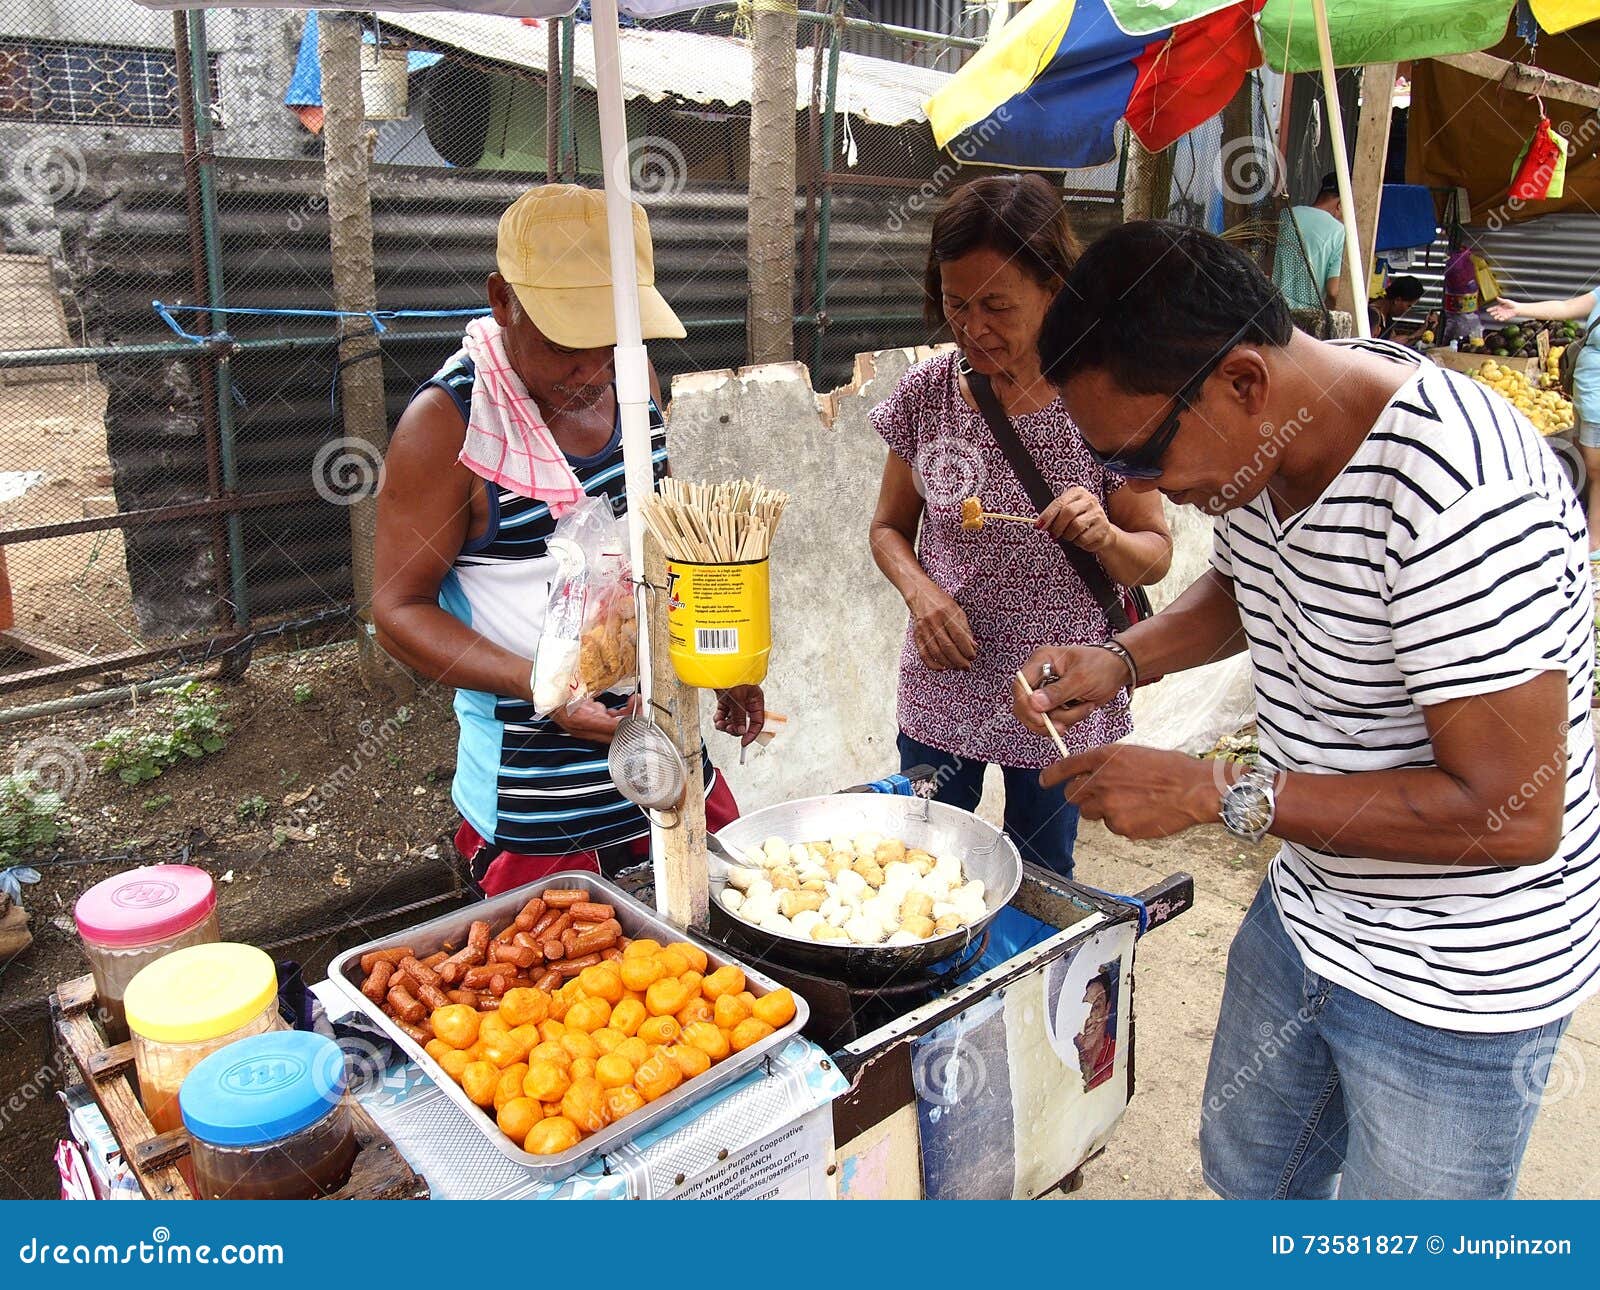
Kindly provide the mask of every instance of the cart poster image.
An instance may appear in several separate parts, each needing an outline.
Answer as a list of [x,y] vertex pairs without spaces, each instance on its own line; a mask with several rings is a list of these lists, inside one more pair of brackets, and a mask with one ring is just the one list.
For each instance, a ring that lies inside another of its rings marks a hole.
[[1033,1198],[1059,1183],[1107,1140],[1127,1105],[1128,1014],[1124,966],[1132,961],[1133,925],[1121,924],[1100,931],[917,1040],[912,1056],[925,1197],[947,1199]]

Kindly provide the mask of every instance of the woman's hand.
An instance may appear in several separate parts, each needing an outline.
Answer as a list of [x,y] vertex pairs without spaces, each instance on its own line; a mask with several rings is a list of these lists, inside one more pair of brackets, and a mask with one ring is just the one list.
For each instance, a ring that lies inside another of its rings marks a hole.
[[[1036,733],[1048,736],[1048,722],[1063,732],[1112,699],[1129,683],[1128,669],[1121,659],[1108,650],[1090,646],[1043,647],[1034,653],[1020,670],[1035,693],[1028,695],[1013,677],[1014,712],[1021,724]],[[1046,664],[1058,679],[1044,684]]]
[[1068,541],[1090,553],[1101,551],[1112,543],[1117,531],[1097,498],[1082,486],[1071,486],[1055,498],[1036,521],[1036,527],[1048,532],[1057,539]]
[[941,589],[931,585],[907,602],[913,618],[913,637],[921,660],[931,671],[966,670],[976,658],[977,649],[966,615],[957,602]]
[[1522,307],[1515,302],[1502,297],[1487,306],[1486,312],[1497,322],[1508,322],[1520,316]]
[[714,717],[714,725],[717,730],[740,737],[742,747],[751,744],[763,731],[765,719],[764,693],[760,685],[742,685],[717,692],[717,704]]
[[616,710],[609,709],[595,699],[585,699],[569,708],[558,708],[550,714],[550,720],[564,731],[584,741],[602,745],[609,745],[622,718],[635,709],[633,701]]

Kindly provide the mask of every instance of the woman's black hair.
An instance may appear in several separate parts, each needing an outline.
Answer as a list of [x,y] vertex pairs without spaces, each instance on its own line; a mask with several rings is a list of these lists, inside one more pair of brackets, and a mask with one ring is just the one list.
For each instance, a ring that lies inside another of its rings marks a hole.
[[1243,330],[1245,342],[1273,347],[1288,344],[1293,328],[1288,306],[1278,289],[1241,249],[1208,233],[1165,222],[1137,221],[1119,226],[1101,237],[1080,256],[1046,315],[1038,342],[1042,371],[1057,387],[1084,370],[1105,370],[1122,389],[1139,394],[1175,394],[1229,338]]
[[1062,193],[1036,174],[985,176],[963,185],[949,197],[934,218],[924,280],[924,316],[931,328],[945,324],[940,264],[985,248],[1012,260],[1038,284],[1051,289],[1065,279],[1078,258],[1080,247],[1063,206]]

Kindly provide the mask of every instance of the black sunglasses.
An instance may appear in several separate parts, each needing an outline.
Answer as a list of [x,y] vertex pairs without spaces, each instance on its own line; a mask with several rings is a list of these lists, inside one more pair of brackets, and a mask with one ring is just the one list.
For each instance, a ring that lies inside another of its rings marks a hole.
[[1239,328],[1197,372],[1186,381],[1173,397],[1170,409],[1154,433],[1138,447],[1124,456],[1106,455],[1089,446],[1090,453],[1103,468],[1127,478],[1140,479],[1158,479],[1163,472],[1160,462],[1176,437],[1183,412],[1188,410],[1204,383],[1231,351],[1245,338],[1254,323],[1247,322]]

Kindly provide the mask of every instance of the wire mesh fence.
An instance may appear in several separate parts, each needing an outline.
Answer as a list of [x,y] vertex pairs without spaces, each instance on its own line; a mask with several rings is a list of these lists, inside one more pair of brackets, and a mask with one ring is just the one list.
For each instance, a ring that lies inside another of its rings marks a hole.
[[[0,611],[0,693],[86,678],[135,677],[187,668],[220,653],[239,663],[262,635],[348,629],[352,591],[351,498],[363,495],[362,464],[326,450],[342,437],[336,374],[340,329],[330,262],[319,47],[328,19],[306,11],[222,10],[173,17],[131,4],[22,2],[0,20],[0,328],[0,539],[10,592]],[[483,308],[498,215],[525,188],[550,179],[601,184],[590,36],[582,10],[572,23],[447,15],[380,16],[366,23],[360,73],[366,106],[377,320],[390,425],[418,386],[458,348],[467,311]],[[797,351],[822,389],[847,379],[856,350],[925,340],[918,294],[928,203],[909,200],[940,164],[917,111],[930,83],[962,60],[972,11],[944,14],[958,45],[802,22],[797,47]],[[710,9],[624,30],[631,178],[652,219],[659,283],[689,329],[686,340],[651,346],[665,388],[675,374],[745,362],[750,53],[737,9]],[[875,96],[892,107],[851,114],[848,89],[867,72],[872,45]],[[825,142],[842,179],[828,182]]]

